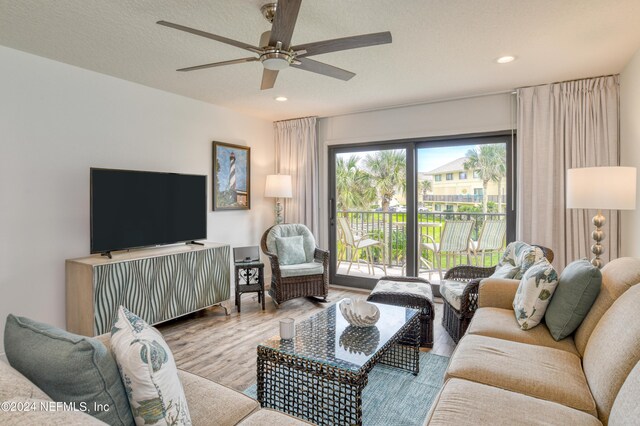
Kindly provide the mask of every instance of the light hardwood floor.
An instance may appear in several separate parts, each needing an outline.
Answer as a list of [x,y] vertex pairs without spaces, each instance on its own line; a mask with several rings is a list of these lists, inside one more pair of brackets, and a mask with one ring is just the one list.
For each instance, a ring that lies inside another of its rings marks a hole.
[[[266,310],[262,311],[257,301],[257,294],[253,293],[242,295],[242,312],[238,314],[234,306],[230,316],[226,316],[223,308],[213,308],[157,326],[173,352],[178,367],[235,389],[241,392],[256,381],[256,348],[259,343],[270,337],[278,334],[280,318],[289,317],[302,320],[336,302],[346,297],[366,299],[368,292],[332,287],[329,294],[330,303],[323,304],[306,298],[295,299],[282,304],[280,309],[276,309],[270,297],[266,297]],[[450,356],[455,345],[441,325],[442,304],[436,302],[436,315],[434,321],[434,345],[432,352],[441,355]]]

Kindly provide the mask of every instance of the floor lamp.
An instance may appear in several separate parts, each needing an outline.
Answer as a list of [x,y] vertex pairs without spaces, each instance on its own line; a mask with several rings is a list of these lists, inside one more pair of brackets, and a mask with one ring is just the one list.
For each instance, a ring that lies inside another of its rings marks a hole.
[[280,199],[283,198],[292,198],[292,185],[291,176],[287,175],[268,175],[266,179],[265,192],[265,197],[276,198],[276,204],[275,208],[276,218],[276,224],[281,224],[283,221],[282,212],[283,208]]
[[566,202],[567,208],[582,209],[597,209],[598,213],[592,218],[595,229],[591,235],[595,242],[590,249],[595,256],[590,262],[599,269],[604,265],[599,256],[605,252],[601,243],[605,238],[605,232],[601,229],[605,223],[605,218],[600,210],[633,210],[636,206],[636,167],[590,167],[585,168],[568,169],[567,173],[566,188]]

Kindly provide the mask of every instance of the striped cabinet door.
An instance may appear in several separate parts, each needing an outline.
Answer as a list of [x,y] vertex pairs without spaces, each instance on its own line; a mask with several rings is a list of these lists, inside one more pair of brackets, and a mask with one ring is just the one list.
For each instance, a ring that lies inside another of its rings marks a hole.
[[94,298],[94,331],[96,335],[109,332],[119,306],[122,305],[142,318],[150,324],[155,324],[217,304],[230,299],[230,275],[229,246],[221,246],[202,250],[107,264],[95,266],[93,276]]

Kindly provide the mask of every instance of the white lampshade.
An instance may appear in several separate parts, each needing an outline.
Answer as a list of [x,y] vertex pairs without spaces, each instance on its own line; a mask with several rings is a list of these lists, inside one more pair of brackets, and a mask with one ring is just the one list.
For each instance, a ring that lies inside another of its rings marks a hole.
[[292,198],[292,185],[291,176],[287,175],[268,175],[266,179],[265,192],[265,197],[280,198]]
[[566,185],[566,194],[567,208],[618,210],[632,210],[636,208],[636,167],[589,167],[585,168],[568,169],[567,174]]

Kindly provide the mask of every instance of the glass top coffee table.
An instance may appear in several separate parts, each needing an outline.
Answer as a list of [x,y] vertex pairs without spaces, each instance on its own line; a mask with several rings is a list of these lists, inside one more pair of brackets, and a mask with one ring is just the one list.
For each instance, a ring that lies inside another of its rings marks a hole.
[[420,331],[419,310],[383,304],[374,304],[380,309],[380,318],[374,326],[365,328],[352,327],[342,315],[337,303],[297,324],[295,338],[287,341],[276,336],[259,345],[257,349],[257,397],[262,406],[278,410],[303,418],[320,425],[362,425],[362,392],[368,382],[368,374],[377,362],[408,370],[417,375],[419,371],[419,343]]

